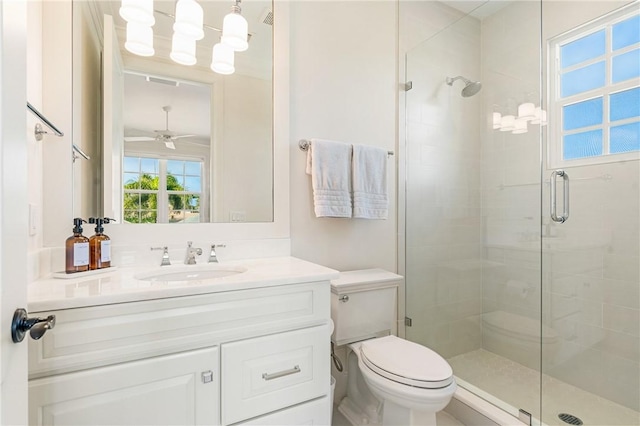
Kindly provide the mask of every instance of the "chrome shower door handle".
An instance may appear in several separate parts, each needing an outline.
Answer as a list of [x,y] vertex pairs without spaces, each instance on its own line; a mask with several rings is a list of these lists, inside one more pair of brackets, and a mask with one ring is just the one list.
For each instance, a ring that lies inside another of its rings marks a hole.
[[[554,222],[563,223],[567,221],[569,217],[569,175],[563,170],[555,170],[551,172],[550,183],[550,214],[551,218]],[[557,214],[556,187],[556,177],[560,175],[563,179],[563,211],[562,215],[558,217]]]

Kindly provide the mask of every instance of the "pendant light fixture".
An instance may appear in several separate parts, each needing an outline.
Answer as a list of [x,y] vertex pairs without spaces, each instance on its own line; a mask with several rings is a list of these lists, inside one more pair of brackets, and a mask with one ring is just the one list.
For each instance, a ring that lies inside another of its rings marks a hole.
[[122,0],[120,9],[119,10],[119,14],[127,23],[134,22],[149,27],[155,25],[155,19],[153,13],[153,0]]
[[223,26],[221,42],[233,48],[234,51],[241,52],[248,49],[248,24],[245,18],[241,15],[240,0],[235,0],[235,4],[231,9],[231,13],[226,15],[223,21]]
[[212,53],[212,59],[211,68],[214,72],[225,75],[233,74],[235,72],[234,61],[234,52],[233,48],[226,44],[221,42],[214,45]]
[[179,33],[175,32],[172,39],[172,49],[169,57],[174,61],[180,64],[190,66],[196,64],[197,60],[195,55],[196,51],[196,40],[185,36]]
[[173,26],[174,31],[188,38],[195,40],[200,40],[204,37],[203,22],[203,10],[201,5],[194,0],[178,0],[176,7],[175,22]]
[[153,32],[151,27],[132,21],[127,23],[126,30],[126,37],[125,48],[130,52],[140,56],[153,56],[155,52],[153,46]]
[[492,128],[495,130],[500,129],[502,124],[501,125],[501,121],[502,117],[500,112],[493,112],[492,117]]
[[527,121],[532,121],[535,117],[535,105],[530,102],[526,102],[521,104],[518,107],[518,119],[523,119]]

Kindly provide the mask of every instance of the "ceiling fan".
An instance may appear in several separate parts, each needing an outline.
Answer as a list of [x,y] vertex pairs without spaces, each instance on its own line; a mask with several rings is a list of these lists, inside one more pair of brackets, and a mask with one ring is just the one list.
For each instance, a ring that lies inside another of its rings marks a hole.
[[191,137],[196,136],[192,134],[182,135],[178,135],[174,132],[169,129],[168,122],[169,118],[169,113],[171,110],[171,106],[167,105],[162,107],[166,114],[166,128],[163,130],[154,130],[155,136],[125,136],[124,140],[128,142],[153,141],[154,140],[164,143],[167,148],[172,149],[176,149],[174,142],[178,139]]

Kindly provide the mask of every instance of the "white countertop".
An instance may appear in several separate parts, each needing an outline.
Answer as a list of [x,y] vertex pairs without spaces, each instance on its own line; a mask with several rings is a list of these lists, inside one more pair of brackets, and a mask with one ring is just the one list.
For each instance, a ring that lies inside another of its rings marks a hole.
[[319,265],[292,257],[276,257],[273,258],[249,259],[219,262],[216,267],[247,268],[245,272],[229,276],[206,280],[182,281],[147,281],[136,279],[135,276],[153,271],[168,272],[174,269],[184,269],[190,267],[182,264],[162,267],[130,268],[119,268],[100,274],[68,279],[45,278],[34,281],[28,287],[28,312],[38,312],[139,301],[164,298],[276,286],[309,282],[331,280],[339,276],[338,271]]

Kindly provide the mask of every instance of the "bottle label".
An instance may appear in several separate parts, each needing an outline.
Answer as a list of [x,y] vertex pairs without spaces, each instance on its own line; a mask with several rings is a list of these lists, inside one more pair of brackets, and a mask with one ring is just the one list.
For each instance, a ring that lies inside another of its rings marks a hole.
[[89,265],[89,242],[84,242],[82,243],[74,243],[73,266],[84,266]]
[[111,260],[111,241],[109,240],[104,240],[100,242],[101,246],[100,251],[101,249],[101,262],[110,262]]

